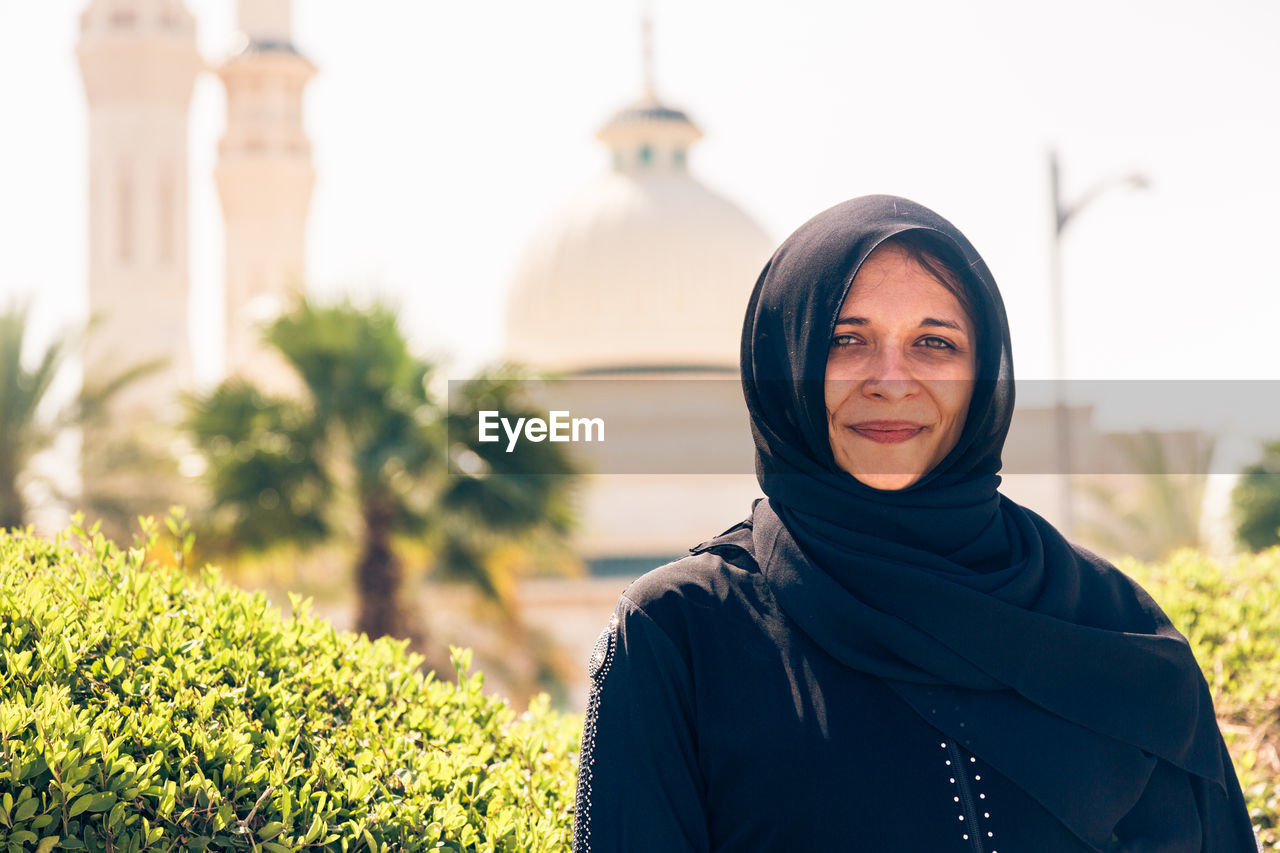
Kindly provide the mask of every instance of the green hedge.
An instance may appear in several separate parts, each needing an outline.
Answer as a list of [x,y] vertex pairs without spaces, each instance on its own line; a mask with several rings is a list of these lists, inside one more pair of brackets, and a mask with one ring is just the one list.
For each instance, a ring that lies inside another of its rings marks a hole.
[[52,542],[21,533],[0,534],[0,850],[179,850],[218,849],[295,850],[562,851],[569,846],[578,719],[551,712],[544,698],[518,716],[502,700],[482,694],[482,675],[469,675],[470,653],[455,650],[458,683],[423,676],[403,644],[340,634],[295,599],[293,618],[284,618],[264,599],[222,583],[212,569],[195,578],[148,561],[142,548],[125,551],[75,528]]
[[1190,641],[1212,689],[1216,708],[1256,825],[1267,847],[1280,850],[1280,833],[1276,818],[1280,808],[1280,547],[1226,561],[1215,560],[1191,549],[1181,549],[1162,561],[1146,565],[1130,559],[1117,564],[1144,585]]
[[[22,533],[0,534],[0,851],[183,849],[513,851],[564,851],[569,845],[579,718],[550,712],[545,698],[518,716],[502,700],[482,694],[480,674],[468,674],[470,654],[456,651],[457,683],[423,675],[402,644],[340,634],[295,599],[293,618],[284,618],[263,598],[222,583],[212,569],[195,578],[148,561],[141,547],[124,552],[75,528],[52,542]],[[1120,563],[1149,589],[1192,643],[1208,677],[1256,823],[1269,844],[1280,842],[1275,820],[1280,794],[1280,559],[1279,548],[1223,563],[1186,549],[1157,564]]]

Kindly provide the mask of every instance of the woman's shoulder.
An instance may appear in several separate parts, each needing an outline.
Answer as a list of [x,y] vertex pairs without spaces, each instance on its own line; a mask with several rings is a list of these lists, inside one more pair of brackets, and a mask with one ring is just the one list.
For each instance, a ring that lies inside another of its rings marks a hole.
[[1081,600],[1089,603],[1088,612],[1079,614],[1088,622],[1098,627],[1144,633],[1156,632],[1171,629],[1171,621],[1155,599],[1140,583],[1110,560],[1073,541],[1070,545],[1080,572]]
[[1066,615],[1074,621],[1094,627],[1137,633],[1167,632],[1170,628],[1170,620],[1147,590],[1110,560],[1079,543],[1068,539],[1044,517],[1023,506],[1015,504],[1024,516],[1032,521],[1040,538],[1046,561],[1055,567],[1055,578],[1046,582],[1052,584],[1071,611]]
[[753,555],[750,521],[737,524],[715,537],[693,547],[687,555],[651,570],[630,584],[622,594],[620,605],[633,607],[664,627],[694,618],[711,619],[742,609],[758,610],[765,605],[766,589]]

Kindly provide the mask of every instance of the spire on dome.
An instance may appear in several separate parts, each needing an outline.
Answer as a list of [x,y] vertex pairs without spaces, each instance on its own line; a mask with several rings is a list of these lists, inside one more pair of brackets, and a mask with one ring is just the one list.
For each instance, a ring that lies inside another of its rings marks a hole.
[[658,172],[683,172],[686,168],[688,147],[702,136],[702,132],[683,111],[664,105],[655,97],[652,14],[648,0],[642,0],[641,18],[643,93],[640,98],[613,115],[598,133],[597,138],[612,148],[613,170],[629,174],[642,174]]
[[646,0],[642,0],[641,9],[643,94],[645,98],[656,100],[656,93],[654,71],[653,33],[651,4]]

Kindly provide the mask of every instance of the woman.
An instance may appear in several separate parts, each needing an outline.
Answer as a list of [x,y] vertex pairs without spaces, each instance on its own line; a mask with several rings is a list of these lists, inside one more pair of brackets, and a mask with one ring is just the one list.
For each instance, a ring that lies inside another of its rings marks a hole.
[[1000,294],[985,264],[962,234],[934,212],[905,199],[874,195],[840,204],[800,226],[767,263],[749,302],[742,341],[742,375],[763,492],[748,519],[628,587],[591,660],[593,685],[580,758],[575,851],[920,851],[924,853],[1086,853],[1092,851],[1247,853],[1256,847],[1245,805],[1213,713],[1209,692],[1185,641],[1145,592],[1103,559],[1065,541],[1043,518],[998,494],[1000,454],[1010,424],[1014,393],[1009,331]]

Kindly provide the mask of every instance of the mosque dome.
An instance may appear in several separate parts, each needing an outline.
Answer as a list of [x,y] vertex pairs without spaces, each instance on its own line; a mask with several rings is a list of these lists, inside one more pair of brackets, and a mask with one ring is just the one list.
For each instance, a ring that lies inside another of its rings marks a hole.
[[538,369],[576,374],[657,370],[737,370],[740,334],[748,298],[759,272],[775,246],[763,229],[739,207],[697,181],[687,171],[687,150],[702,134],[686,115],[646,95],[615,114],[597,135],[612,151],[612,170],[596,179],[544,224],[528,247],[516,271],[506,315],[506,357]]

